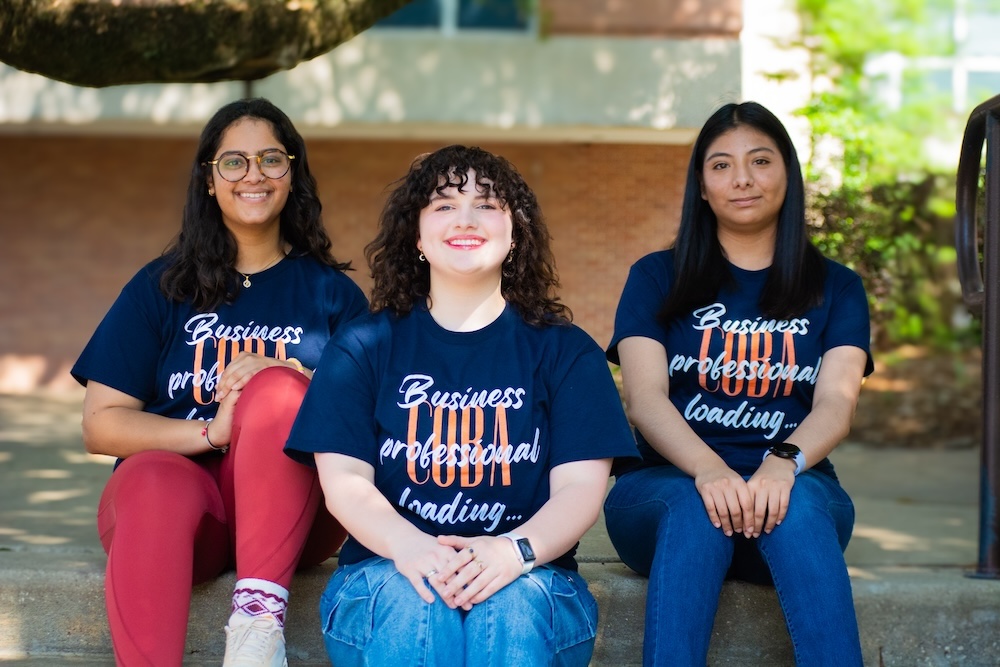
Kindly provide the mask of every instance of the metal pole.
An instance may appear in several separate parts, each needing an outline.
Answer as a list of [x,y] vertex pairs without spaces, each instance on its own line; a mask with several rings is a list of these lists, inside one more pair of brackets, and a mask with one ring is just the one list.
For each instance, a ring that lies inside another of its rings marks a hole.
[[[1000,95],[978,106],[970,117],[963,142],[956,184],[956,247],[959,273],[964,298],[970,309],[982,308],[983,386],[983,438],[981,454],[979,557],[976,571],[968,575],[977,578],[1000,579],[1000,522],[997,511],[1000,488],[1000,115]],[[977,235],[976,207],[983,142],[986,142],[985,211],[983,259],[980,263]]]
[[983,438],[981,456],[979,559],[975,577],[1000,578],[1000,526],[997,513],[998,490],[1000,490],[1000,468],[998,462],[1000,427],[1000,306],[1000,121],[995,107],[986,117],[986,181],[985,185],[986,205],[984,232],[985,287],[982,336],[983,340]]

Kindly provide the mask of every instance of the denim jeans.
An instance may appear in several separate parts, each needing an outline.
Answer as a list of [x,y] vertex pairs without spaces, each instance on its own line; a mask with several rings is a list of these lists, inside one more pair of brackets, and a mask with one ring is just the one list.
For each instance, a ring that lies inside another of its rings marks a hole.
[[408,580],[399,574],[391,560],[377,557],[337,568],[319,602],[323,634],[330,661],[336,667],[364,666],[369,667],[437,666],[460,667],[523,665],[587,666],[593,651],[597,625],[597,605],[580,574],[553,566],[541,566],[522,576],[470,610],[451,609],[438,598],[431,605],[420,598]]
[[605,516],[610,539],[626,565],[648,578],[643,656],[644,665],[675,665],[704,667],[723,581],[735,572],[752,581],[773,581],[791,639],[798,667],[826,665],[844,667],[862,666],[860,640],[848,573],[843,555],[853,529],[854,513],[852,501],[834,478],[809,469],[796,477],[785,520],[770,533],[749,541],[740,534],[728,537],[711,523],[692,478],[672,465],[643,468],[619,477],[605,501]]

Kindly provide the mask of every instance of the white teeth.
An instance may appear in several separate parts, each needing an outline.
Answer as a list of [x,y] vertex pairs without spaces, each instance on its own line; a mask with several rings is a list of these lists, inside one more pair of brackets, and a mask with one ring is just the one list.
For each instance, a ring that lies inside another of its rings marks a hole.
[[241,193],[240,196],[244,198],[256,199],[260,199],[266,197],[268,193]]
[[482,241],[474,239],[456,239],[449,242],[453,245],[462,246],[478,246],[482,244]]

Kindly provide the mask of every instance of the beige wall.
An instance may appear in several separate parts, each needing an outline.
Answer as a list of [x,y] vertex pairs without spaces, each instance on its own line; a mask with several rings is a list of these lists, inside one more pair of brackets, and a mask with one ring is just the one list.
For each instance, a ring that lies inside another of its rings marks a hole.
[[[30,156],[0,182],[0,392],[75,389],[67,370],[125,282],[147,261],[160,253],[177,231],[194,139],[54,136],[5,136],[1,139],[8,154]],[[630,264],[641,255],[669,243],[677,222],[689,147],[665,145],[482,143],[483,147],[502,154],[518,166],[539,197],[553,235],[565,302],[575,311],[576,321],[604,346],[610,337],[615,306]],[[364,289],[370,287],[362,249],[374,234],[374,223],[387,184],[401,175],[414,154],[441,146],[440,142],[307,139],[313,171],[317,174],[326,219],[338,258],[353,261],[358,270],[351,274]]]

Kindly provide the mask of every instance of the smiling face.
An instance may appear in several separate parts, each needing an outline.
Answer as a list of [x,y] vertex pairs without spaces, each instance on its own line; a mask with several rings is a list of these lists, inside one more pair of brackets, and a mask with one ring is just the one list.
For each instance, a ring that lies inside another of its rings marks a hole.
[[701,172],[701,195],[716,215],[720,232],[745,233],[772,232],[777,228],[778,217],[786,195],[788,179],[785,163],[776,144],[768,135],[748,126],[741,125],[721,135],[709,145]]
[[439,192],[433,192],[429,203],[420,213],[417,247],[425,256],[431,270],[431,280],[457,277],[463,279],[482,277],[500,280],[502,265],[512,247],[513,224],[510,212],[502,206],[489,191],[476,184],[476,173],[470,169],[463,190],[453,185]]
[[[221,211],[224,224],[231,230],[249,226],[265,227],[279,224],[280,216],[291,190],[291,170],[279,179],[270,179],[262,174],[256,159],[250,158],[248,171],[241,181],[230,182],[220,176],[217,168],[212,167],[208,185],[213,189]],[[268,149],[288,150],[279,141],[269,123],[260,119],[243,118],[231,125],[223,134],[213,159],[218,159],[226,153],[235,152],[248,156],[259,155]]]

